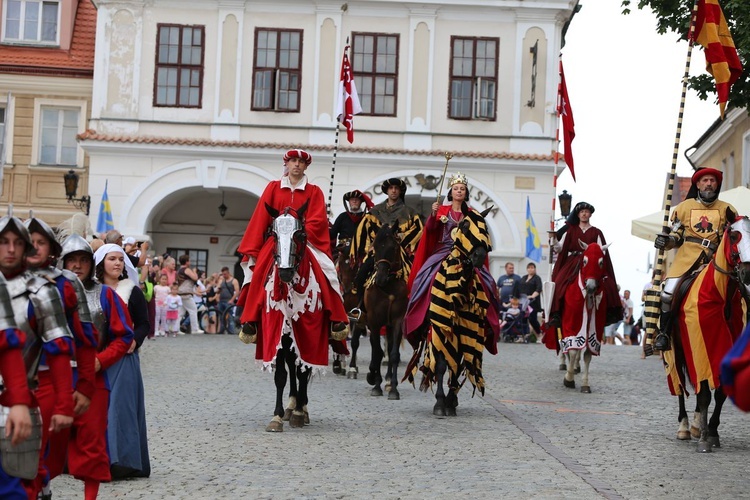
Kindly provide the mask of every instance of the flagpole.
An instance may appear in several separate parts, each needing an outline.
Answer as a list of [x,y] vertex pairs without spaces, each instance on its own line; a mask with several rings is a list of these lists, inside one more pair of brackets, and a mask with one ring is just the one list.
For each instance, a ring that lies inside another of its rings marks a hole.
[[328,215],[330,217],[332,216],[331,207],[332,199],[332,195],[334,183],[336,164],[338,147],[339,139],[339,122],[337,121],[336,125],[335,134],[334,147],[332,159],[332,166],[329,189],[327,204],[326,206]]
[[[681,133],[693,46],[694,46],[694,36],[699,0],[695,0],[692,11],[688,39],[688,48],[684,73],[682,81],[682,91],[677,123],[673,155],[663,207],[663,219],[662,232],[667,234],[670,230],[669,225],[669,217],[672,204],[672,200]],[[656,254],[651,286],[646,292],[646,298],[644,310],[644,316],[646,335],[644,350],[646,356],[654,355],[653,343],[654,335],[657,330],[661,304],[660,297],[662,281],[662,277],[665,272],[665,250],[659,248]]]
[[[562,81],[560,77],[558,84],[557,100],[556,115],[556,122],[554,158],[553,193],[552,197],[550,221],[549,240],[549,256],[548,277],[547,281],[551,281],[551,277],[553,264],[553,248],[555,241],[555,222],[556,200],[556,194],[558,174],[559,164],[559,138],[562,92]],[[560,54],[559,67],[559,73],[562,65]]]

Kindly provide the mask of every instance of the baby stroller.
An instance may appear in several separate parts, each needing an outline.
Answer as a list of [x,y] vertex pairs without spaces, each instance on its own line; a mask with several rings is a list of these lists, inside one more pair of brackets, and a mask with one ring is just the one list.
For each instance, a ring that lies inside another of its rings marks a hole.
[[521,299],[516,298],[512,298],[508,308],[501,313],[501,319],[500,323],[502,340],[507,343],[528,343],[528,336],[529,332],[528,319],[531,309],[528,298],[524,295]]

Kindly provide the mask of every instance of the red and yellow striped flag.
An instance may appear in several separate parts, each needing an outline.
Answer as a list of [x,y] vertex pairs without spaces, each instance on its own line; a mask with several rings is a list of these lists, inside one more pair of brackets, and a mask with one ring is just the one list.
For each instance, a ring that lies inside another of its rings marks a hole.
[[697,9],[694,41],[698,43],[704,47],[708,73],[714,76],[722,120],[731,85],[737,80],[742,72],[742,66],[724,15],[718,0],[699,0]]

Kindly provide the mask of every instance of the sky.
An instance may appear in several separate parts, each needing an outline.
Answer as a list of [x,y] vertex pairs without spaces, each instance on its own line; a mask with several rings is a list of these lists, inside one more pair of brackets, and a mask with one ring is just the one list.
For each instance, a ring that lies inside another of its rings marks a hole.
[[[618,283],[622,288],[631,290],[637,319],[640,315],[640,297],[642,288],[652,277],[646,265],[655,258],[653,244],[630,235],[631,220],[661,210],[667,174],[671,167],[688,45],[672,33],[659,36],[656,31],[656,16],[647,8],[641,11],[634,7],[630,15],[621,15],[620,0],[581,0],[582,9],[574,17],[568,30],[562,56],[569,97],[575,121],[575,138],[572,145],[577,183],[573,181],[568,170],[564,171],[558,179],[558,194],[565,188],[573,197],[573,204],[584,200],[596,207],[591,223],[602,230],[608,242]],[[695,92],[688,90],[683,118],[677,175],[690,176],[693,169],[682,154],[694,144],[719,116],[719,109],[712,99],[701,101]],[[705,58],[699,46],[693,49],[690,75],[696,75],[705,72]]]

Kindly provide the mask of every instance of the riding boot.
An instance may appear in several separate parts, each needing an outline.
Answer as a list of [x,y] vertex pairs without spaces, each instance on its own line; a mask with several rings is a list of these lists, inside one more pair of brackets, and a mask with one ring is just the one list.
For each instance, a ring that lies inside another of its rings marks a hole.
[[661,311],[659,323],[659,332],[654,339],[653,346],[654,350],[662,351],[666,351],[671,349],[670,335],[672,319],[672,311]]

